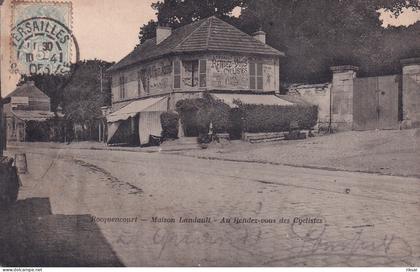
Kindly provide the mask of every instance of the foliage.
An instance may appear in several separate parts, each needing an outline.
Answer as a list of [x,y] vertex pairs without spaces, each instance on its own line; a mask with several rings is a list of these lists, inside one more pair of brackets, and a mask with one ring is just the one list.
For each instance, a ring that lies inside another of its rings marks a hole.
[[[349,64],[360,66],[360,76],[396,73],[400,70],[399,59],[406,57],[420,55],[420,34],[420,22],[410,27],[397,27],[383,28],[378,11],[383,10],[391,12],[395,16],[399,16],[406,8],[418,10],[420,6],[420,1],[416,0],[268,0],[231,0],[227,1],[217,0],[210,1],[194,0],[168,0],[153,2],[152,7],[156,12],[159,22],[176,28],[211,15],[215,15],[238,27],[246,33],[250,34],[261,28],[267,33],[267,43],[275,48],[285,52],[286,56],[281,63],[281,77],[283,82],[324,82],[330,80],[331,74],[329,67],[334,65]],[[140,37],[142,43],[147,38],[154,37],[157,22],[151,22],[141,27]],[[241,17],[236,18],[230,14],[234,7],[242,7]]]
[[399,72],[400,68],[399,62],[400,58],[419,53],[420,38],[418,34],[420,25],[410,27],[390,28],[383,28],[380,18],[379,9],[386,9],[399,16],[404,7],[419,9],[420,1],[390,0],[376,0],[372,1],[358,0],[319,0],[315,1],[301,0],[286,0],[282,1],[266,0],[250,0],[240,19],[241,24],[240,28],[248,33],[252,33],[260,27],[267,32],[267,43],[276,48],[285,52],[287,56],[282,63],[282,78],[284,82],[324,82],[330,80],[331,74],[329,67],[334,65],[349,64],[360,66],[360,76],[369,76]]
[[176,105],[177,111],[180,115],[181,121],[184,125],[189,126],[196,126],[199,133],[207,133],[211,122],[212,124],[214,134],[215,133],[220,133],[227,132],[231,126],[230,111],[230,107],[222,102],[214,99],[209,95],[205,94],[203,98],[187,99],[182,100],[178,101]]
[[289,106],[265,105],[260,105],[240,104],[239,102],[239,108],[242,114],[243,124],[243,131],[252,133],[288,131],[295,122],[298,129],[310,129],[316,126],[318,114],[318,107],[310,105],[310,106],[299,105]]
[[199,0],[165,0],[163,1],[157,1],[151,4],[152,9],[156,11],[158,22],[152,20],[140,27],[140,31],[139,35],[140,43],[142,43],[147,39],[155,37],[155,32],[157,24],[163,24],[175,28],[188,24],[200,19],[215,15],[231,23],[237,22],[237,19],[230,14],[235,7],[244,7],[247,1],[243,0],[205,0],[207,1]]
[[179,115],[177,113],[173,112],[163,112],[160,117],[162,126],[162,136],[163,140],[170,139],[177,139],[178,137],[179,124],[178,123],[179,119]]

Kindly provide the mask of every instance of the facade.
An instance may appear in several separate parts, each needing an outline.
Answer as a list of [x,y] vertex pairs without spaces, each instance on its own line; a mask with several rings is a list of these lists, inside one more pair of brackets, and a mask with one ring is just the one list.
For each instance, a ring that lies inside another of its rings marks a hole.
[[[280,59],[285,54],[265,44],[265,32],[259,31],[251,36],[239,30],[218,18],[213,16],[193,23],[177,29],[173,31],[166,27],[158,27],[156,37],[145,42],[109,69],[112,77],[112,104],[111,113],[107,116],[108,128],[108,142],[110,142],[116,131],[122,126],[128,126],[127,130],[134,132],[139,130],[140,138],[140,144],[146,143],[149,134],[158,132],[160,124],[151,125],[154,121],[158,122],[158,115],[165,111],[173,111],[177,101],[185,98],[198,97],[204,93],[224,93],[237,94],[239,99],[241,94],[268,95],[271,99],[280,103],[285,102],[274,95],[279,91],[280,81],[279,77]],[[133,125],[126,125],[129,121]]]
[[36,127],[36,123],[41,123],[54,116],[54,113],[50,111],[50,98],[33,84],[35,83],[30,81],[18,87],[6,97],[10,97],[10,103],[4,105],[4,110],[6,122],[6,136],[7,141],[18,141],[22,142],[28,139],[27,130],[30,123]]

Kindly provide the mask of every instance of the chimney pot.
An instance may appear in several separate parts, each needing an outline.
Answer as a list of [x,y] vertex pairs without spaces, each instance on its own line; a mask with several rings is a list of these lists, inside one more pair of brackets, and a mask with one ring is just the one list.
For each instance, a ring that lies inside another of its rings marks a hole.
[[254,33],[253,34],[252,36],[257,40],[258,40],[263,43],[265,44],[266,42],[266,33],[264,31],[260,30]]

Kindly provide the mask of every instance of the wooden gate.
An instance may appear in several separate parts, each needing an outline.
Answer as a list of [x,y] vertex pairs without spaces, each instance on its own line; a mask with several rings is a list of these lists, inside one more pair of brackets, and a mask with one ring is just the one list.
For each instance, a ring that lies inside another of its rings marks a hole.
[[353,106],[353,130],[359,130],[388,129],[398,129],[399,125],[399,104],[400,76],[396,75],[389,76],[374,77],[362,78],[355,78],[354,81]]

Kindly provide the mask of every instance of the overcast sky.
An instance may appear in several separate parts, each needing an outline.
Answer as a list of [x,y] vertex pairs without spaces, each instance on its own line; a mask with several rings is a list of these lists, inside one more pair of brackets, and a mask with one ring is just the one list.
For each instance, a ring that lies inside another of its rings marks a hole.
[[[92,59],[96,58],[111,61],[117,61],[130,52],[138,42],[138,35],[140,26],[152,19],[157,18],[150,6],[153,0],[72,0],[73,6],[73,31],[76,37],[80,47],[80,53],[81,59]],[[2,69],[3,96],[13,90],[19,76],[12,76],[6,72],[9,56],[5,55],[6,52],[2,49],[3,58]],[[420,13],[415,13],[407,11],[397,19],[393,18],[388,15],[384,14],[380,17],[384,20],[384,25],[390,24],[399,25],[403,24],[408,25],[420,20]],[[8,38],[8,25],[3,22],[11,22],[5,9],[3,8],[9,4],[10,0],[6,0],[2,7],[2,16],[1,20],[2,34],[2,45],[7,44]]]

